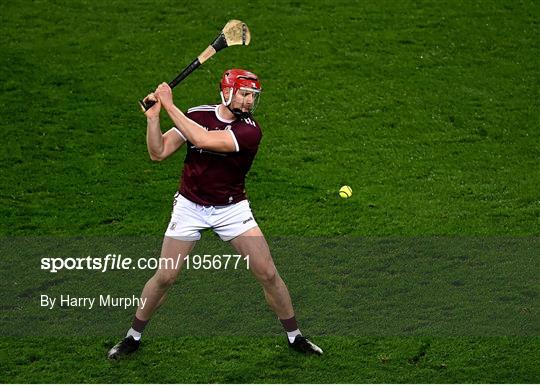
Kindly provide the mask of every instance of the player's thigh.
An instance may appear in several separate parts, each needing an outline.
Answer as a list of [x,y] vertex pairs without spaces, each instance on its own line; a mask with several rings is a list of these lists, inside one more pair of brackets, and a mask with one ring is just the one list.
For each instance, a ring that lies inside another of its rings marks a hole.
[[249,266],[252,273],[261,281],[269,281],[273,280],[277,273],[269,248],[268,244],[262,232],[259,227],[254,227],[230,241],[231,244],[239,254],[249,258]]
[[188,241],[195,241],[199,240],[201,236],[200,232],[201,230],[209,227],[205,220],[200,206],[192,202],[178,193],[174,195],[173,208],[171,215],[171,218],[164,236],[174,239]]
[[165,284],[172,284],[177,277],[186,258],[195,246],[196,241],[188,241],[180,240],[165,236],[163,240],[159,264],[155,276],[159,281]]

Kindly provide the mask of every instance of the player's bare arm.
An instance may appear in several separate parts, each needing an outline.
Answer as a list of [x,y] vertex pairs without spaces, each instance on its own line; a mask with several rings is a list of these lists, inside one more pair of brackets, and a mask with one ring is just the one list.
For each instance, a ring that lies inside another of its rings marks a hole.
[[236,147],[231,132],[222,130],[208,131],[198,124],[184,115],[182,111],[175,106],[172,97],[172,91],[167,83],[162,83],[157,89],[155,95],[159,102],[167,112],[177,127],[182,133],[192,144],[201,149],[209,150],[219,152],[236,152]]
[[[162,104],[158,100],[150,109],[145,112],[147,119],[147,147],[150,158],[154,161],[161,161],[167,158],[180,148],[184,142],[183,138],[177,133],[175,129],[171,129],[164,134],[161,132],[159,116]],[[156,100],[154,94],[150,94],[144,100]]]

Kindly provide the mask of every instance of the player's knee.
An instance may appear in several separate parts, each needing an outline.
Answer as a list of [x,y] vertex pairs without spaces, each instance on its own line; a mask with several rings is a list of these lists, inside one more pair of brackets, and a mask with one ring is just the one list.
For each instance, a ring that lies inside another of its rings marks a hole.
[[176,272],[170,273],[172,272],[159,272],[155,275],[155,279],[156,281],[158,286],[162,288],[168,288],[173,285],[176,280],[177,276]]
[[258,273],[257,277],[260,282],[265,286],[270,286],[275,284],[278,277],[277,271],[275,267],[273,266],[265,269]]

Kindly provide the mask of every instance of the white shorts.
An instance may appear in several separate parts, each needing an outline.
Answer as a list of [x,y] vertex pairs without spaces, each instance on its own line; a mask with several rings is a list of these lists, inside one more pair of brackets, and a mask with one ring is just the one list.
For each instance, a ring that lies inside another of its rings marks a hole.
[[201,238],[201,230],[210,228],[215,231],[223,241],[229,241],[250,229],[258,226],[251,211],[248,200],[244,200],[234,204],[222,206],[203,206],[195,203],[189,200],[180,194],[176,192],[173,204],[173,209],[170,222],[164,236],[185,241],[195,241]]

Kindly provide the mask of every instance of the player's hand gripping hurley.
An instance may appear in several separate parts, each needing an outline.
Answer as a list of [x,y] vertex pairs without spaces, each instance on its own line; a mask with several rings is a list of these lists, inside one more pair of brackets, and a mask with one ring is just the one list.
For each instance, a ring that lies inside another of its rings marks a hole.
[[[227,47],[234,45],[249,45],[250,41],[250,32],[247,26],[244,22],[237,20],[230,20],[227,23],[214,41],[189,65],[174,79],[168,84],[172,89],[201,65],[219,51]],[[146,98],[138,101],[143,112],[145,112],[153,106],[157,101]]]

